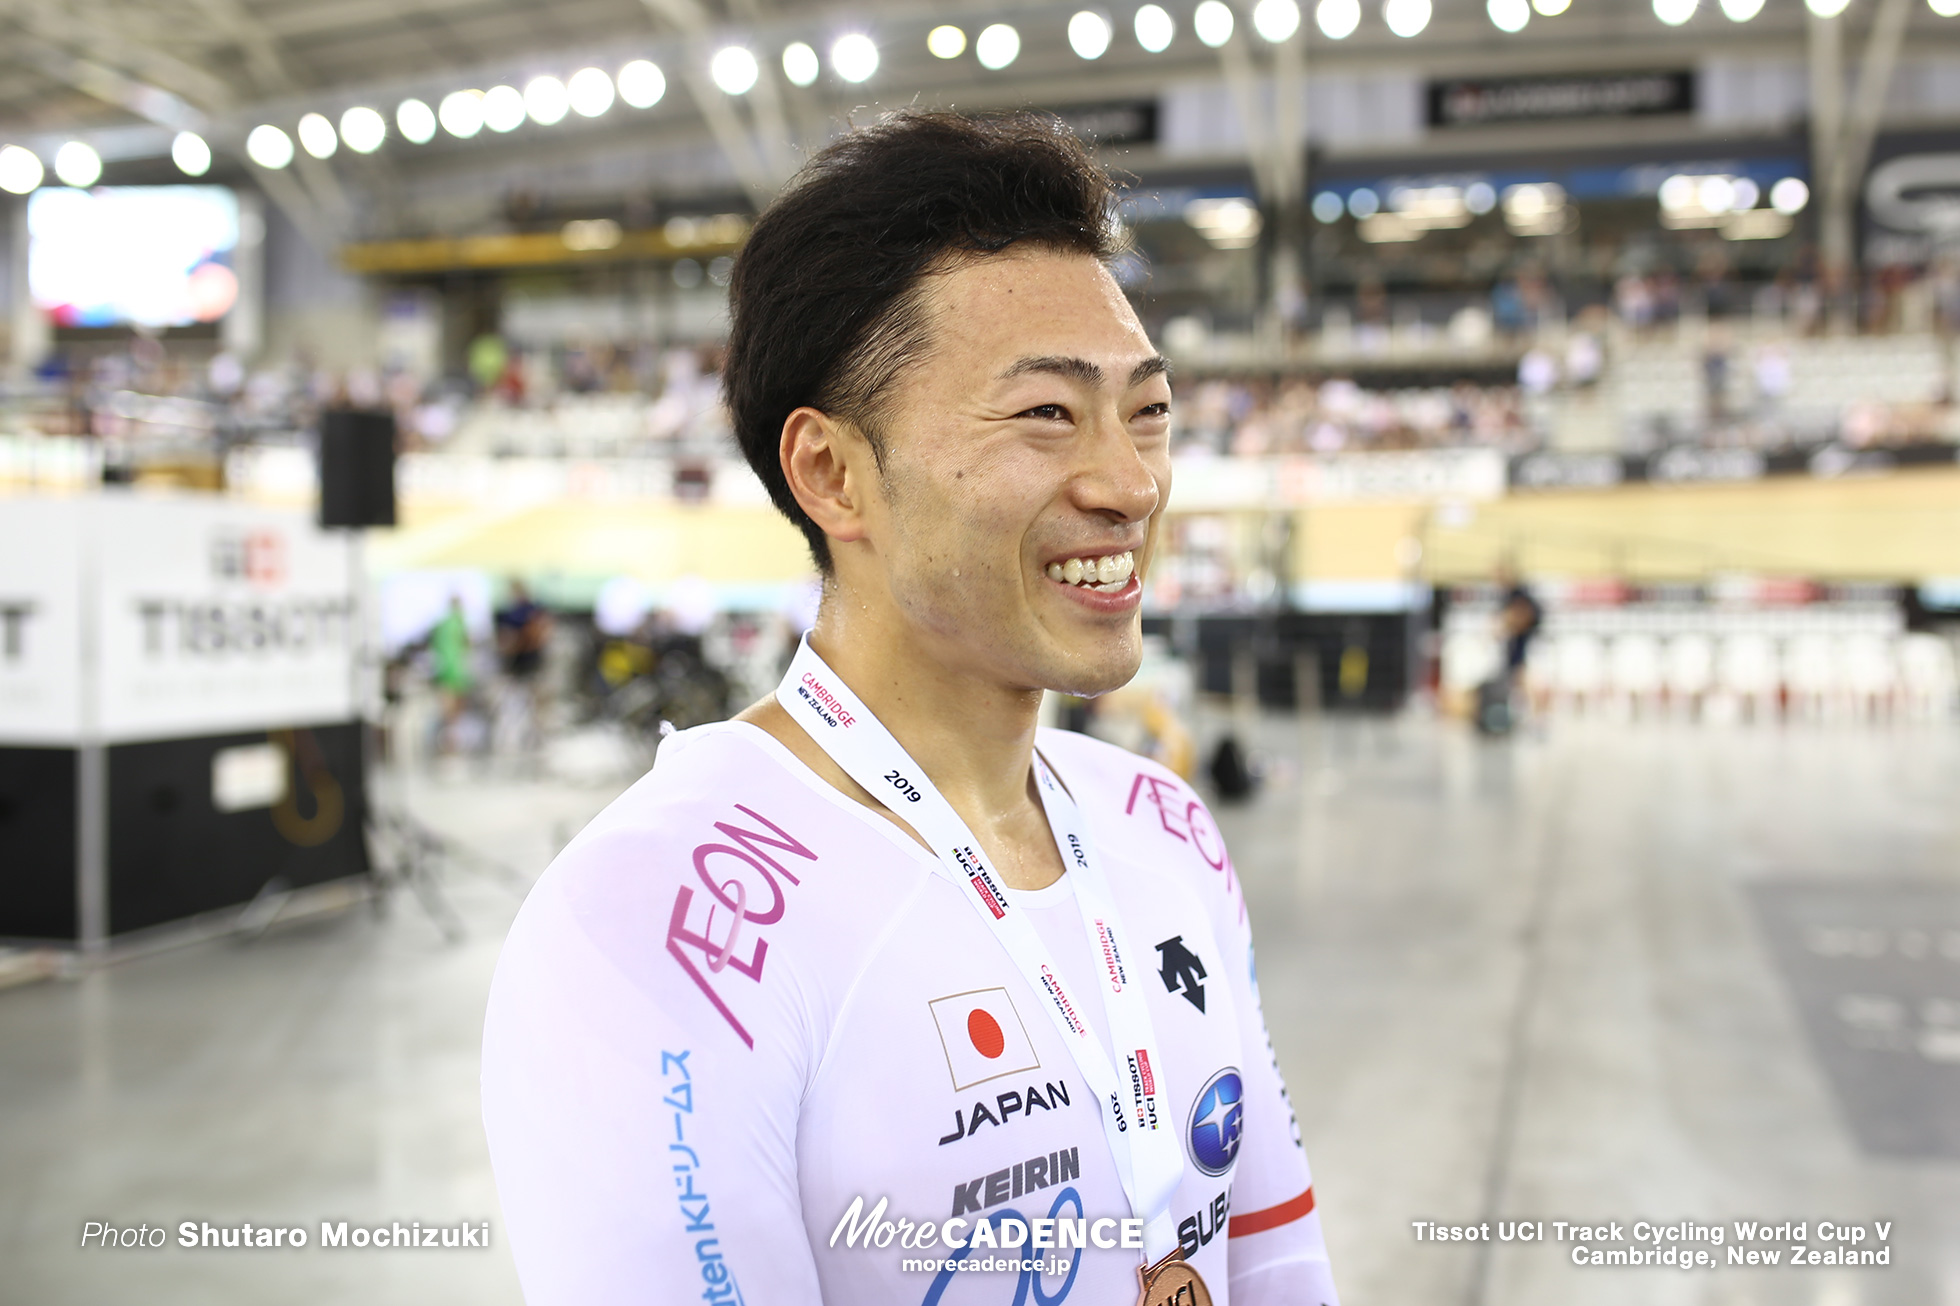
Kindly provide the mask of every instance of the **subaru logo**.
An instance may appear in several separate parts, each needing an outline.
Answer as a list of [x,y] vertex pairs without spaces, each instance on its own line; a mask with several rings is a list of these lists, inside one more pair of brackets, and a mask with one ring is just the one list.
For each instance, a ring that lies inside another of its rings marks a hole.
[[1237,1069],[1228,1067],[1216,1073],[1198,1094],[1193,1106],[1187,1133],[1190,1154],[1195,1165],[1207,1175],[1224,1175],[1232,1166],[1240,1145],[1243,1122],[1243,1090],[1241,1077]]

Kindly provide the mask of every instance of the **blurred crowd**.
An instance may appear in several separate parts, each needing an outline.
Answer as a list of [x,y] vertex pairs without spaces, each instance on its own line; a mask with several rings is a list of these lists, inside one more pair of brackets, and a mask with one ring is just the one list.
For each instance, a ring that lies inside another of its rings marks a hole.
[[1205,379],[1182,385],[1175,411],[1175,439],[1185,447],[1201,447],[1222,455],[1251,457],[1272,454],[1321,453],[1356,450],[1483,446],[1517,452],[1538,442],[1527,419],[1520,386],[1457,385],[1365,390],[1353,380],[1339,376],[1317,381],[1300,377]]
[[[1960,260],[1941,258],[1919,273],[1881,269],[1857,298],[1864,336],[1831,337],[1829,353],[1863,376],[1869,346],[1942,358],[1933,382],[1859,394],[1855,377],[1822,418],[1813,410],[1793,420],[1786,400],[1805,383],[1803,358],[1816,356],[1833,302],[1819,279],[1799,265],[1756,285],[1662,269],[1621,273],[1604,301],[1573,310],[1562,287],[1533,264],[1514,270],[1481,301],[1457,304],[1444,322],[1427,325],[1418,305],[1391,299],[1374,280],[1347,299],[1323,304],[1301,363],[1259,371],[1207,372],[1201,351],[1180,348],[1181,319],[1162,324],[1167,349],[1181,360],[1176,436],[1183,447],[1231,456],[1477,447],[1516,453],[1561,443],[1557,397],[1599,390],[1636,428],[1651,379],[1617,376],[1633,359],[1680,355],[1671,385],[1696,390],[1650,443],[1773,445],[1833,439],[1853,446],[1953,438],[1951,355],[1960,324]],[[240,444],[305,445],[324,408],[391,409],[403,450],[555,457],[711,456],[726,453],[728,422],[719,398],[720,347],[581,337],[530,345],[490,332],[468,341],[458,366],[328,368],[302,355],[250,368],[234,354],[141,336],[59,354],[33,382],[0,389],[0,435],[76,435],[101,440],[108,477],[146,462],[206,463],[205,480],[220,477],[226,451]]]

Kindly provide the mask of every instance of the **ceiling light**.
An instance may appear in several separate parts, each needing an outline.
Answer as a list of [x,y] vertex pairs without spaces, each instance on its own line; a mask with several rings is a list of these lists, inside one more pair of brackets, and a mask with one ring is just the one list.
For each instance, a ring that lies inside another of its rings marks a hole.
[[1389,193],[1389,208],[1400,222],[1418,233],[1429,230],[1461,228],[1472,220],[1463,188],[1446,184],[1431,186],[1402,186]]
[[1358,26],[1361,16],[1359,0],[1319,0],[1315,14],[1317,25],[1325,36],[1333,40],[1342,40],[1352,34]]
[[1345,211],[1344,201],[1337,193],[1330,191],[1322,191],[1314,196],[1310,206],[1313,216],[1323,224],[1330,224],[1339,220]]
[[1481,215],[1489,213],[1495,206],[1497,198],[1495,189],[1489,182],[1477,181],[1466,187],[1464,193],[1464,205],[1472,214]]
[[1510,186],[1503,193],[1502,206],[1506,224],[1513,234],[1526,236],[1555,235],[1566,229],[1569,217],[1565,190],[1556,183],[1545,182]]
[[294,157],[294,148],[292,140],[282,129],[270,124],[262,124],[252,129],[246,140],[246,152],[249,159],[260,166],[272,170],[283,169],[291,163]]
[[404,138],[415,144],[425,144],[434,137],[437,127],[436,115],[426,103],[417,98],[411,98],[399,103],[396,113],[396,124]]
[[1383,20],[1394,35],[1404,38],[1412,38],[1425,30],[1433,14],[1432,0],[1385,0],[1382,11]]
[[1753,209],[1733,214],[1722,224],[1721,235],[1728,240],[1748,240],[1777,239],[1789,234],[1793,223],[1790,217],[1770,209]]
[[1410,242],[1420,239],[1428,229],[1419,223],[1410,221],[1399,213],[1391,212],[1381,212],[1357,224],[1357,234],[1365,241],[1372,243]]
[[1849,0],[1805,0],[1806,6],[1810,12],[1821,18],[1829,18],[1834,17],[1843,12],[1848,6]]
[[1109,47],[1112,35],[1111,25],[1105,17],[1093,11],[1077,11],[1070,19],[1067,28],[1067,39],[1072,50],[1083,60],[1098,59]]
[[1231,8],[1220,0],[1202,0],[1193,13],[1194,31],[1202,43],[1211,48],[1221,47],[1229,41],[1233,33],[1235,22]]
[[212,162],[212,155],[207,142],[196,133],[184,131],[176,134],[172,141],[171,156],[177,167],[188,176],[199,177],[208,172]]
[[1494,26],[1507,33],[1516,33],[1526,26],[1532,14],[1527,0],[1487,0],[1487,13]]
[[102,160],[92,147],[82,141],[69,141],[58,148],[54,162],[54,170],[58,178],[67,186],[81,188],[92,186],[101,178]]
[[515,130],[524,123],[527,114],[524,96],[514,86],[498,85],[486,92],[481,103],[483,124],[496,132],[507,133]]
[[1555,17],[1565,12],[1570,8],[1571,0],[1531,0],[1533,9],[1541,16],[1550,17]]
[[1373,189],[1368,187],[1360,187],[1350,193],[1347,203],[1349,212],[1358,219],[1366,218],[1379,211],[1380,206],[1379,197]]
[[1258,0],[1251,15],[1255,31],[1268,43],[1277,44],[1287,41],[1298,31],[1300,24],[1300,11],[1296,0]]
[[587,67],[573,74],[566,84],[566,90],[572,110],[585,118],[596,118],[607,112],[614,103],[615,93],[612,81],[602,70],[595,67]]
[[[1787,234],[1790,227],[1789,214],[1776,210],[1755,208],[1762,190],[1752,179],[1721,174],[1699,176],[1673,175],[1661,184],[1658,194],[1661,226],[1674,230],[1720,228],[1723,236],[1730,240],[1771,239]],[[1777,195],[1772,188],[1772,204]]]
[[620,97],[630,106],[641,109],[649,108],[663,99],[666,86],[664,74],[658,66],[647,60],[635,60],[626,64],[619,72],[617,82]]
[[40,160],[31,150],[15,145],[0,146],[0,189],[15,194],[26,194],[38,188],[46,173]]
[[453,136],[464,139],[474,137],[484,125],[483,92],[476,90],[462,90],[445,95],[438,108],[438,116],[443,128]]
[[990,70],[999,70],[1011,65],[1018,56],[1020,49],[1020,38],[1017,30],[1009,24],[997,23],[988,26],[981,31],[975,43],[975,54],[982,66]]
[[370,107],[354,106],[345,111],[340,120],[339,130],[342,140],[355,152],[365,154],[375,152],[385,140],[386,124],[380,113]]
[[1256,206],[1245,198],[1233,197],[1221,199],[1198,199],[1186,205],[1184,215],[1185,221],[1217,249],[1247,249],[1255,244],[1263,226],[1262,217]]
[[820,64],[817,54],[809,44],[800,41],[791,43],[783,51],[781,59],[784,74],[793,85],[806,87],[814,83],[820,73]]
[[1146,4],[1137,11],[1134,20],[1134,32],[1139,45],[1148,52],[1161,53],[1169,47],[1175,34],[1175,22],[1167,11],[1157,4]]
[[[1665,24],[1671,26],[1680,26],[1692,18],[1698,6],[1698,0],[1652,0],[1652,7],[1656,17]],[[1832,2],[1832,0],[1822,0],[1822,2]]]
[[1929,6],[1935,14],[1941,17],[1951,17],[1960,16],[1960,0],[1928,0]]
[[868,36],[861,33],[851,33],[838,38],[831,48],[831,66],[846,82],[863,83],[875,73],[879,65],[879,53],[876,45]]
[[1726,17],[1734,22],[1741,23],[1749,21],[1759,14],[1764,6],[1764,0],[1721,0],[1721,8]]
[[1793,215],[1803,210],[1807,205],[1810,195],[1809,187],[1801,178],[1785,177],[1774,184],[1770,191],[1771,206],[1778,212],[1787,215]]
[[563,120],[570,108],[569,94],[563,82],[549,74],[536,77],[527,83],[524,92],[524,103],[529,116],[540,125],[551,126]]
[[930,53],[941,59],[954,59],[964,52],[966,45],[966,35],[961,28],[951,25],[941,25],[932,29],[927,38],[927,47]]
[[332,156],[338,148],[338,136],[331,122],[320,113],[308,113],[299,120],[297,131],[300,143],[307,153],[318,159],[325,159]]
[[721,49],[713,57],[710,64],[711,77],[717,87],[729,95],[744,95],[755,85],[759,75],[759,67],[753,54],[741,46],[729,46]]
[[616,248],[624,238],[619,222],[609,218],[596,219],[567,221],[561,230],[561,241],[568,250],[586,252]]

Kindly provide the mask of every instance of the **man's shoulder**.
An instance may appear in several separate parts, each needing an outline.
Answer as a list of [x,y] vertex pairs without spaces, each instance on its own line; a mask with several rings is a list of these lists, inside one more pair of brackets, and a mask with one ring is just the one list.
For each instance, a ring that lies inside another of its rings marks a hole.
[[797,1026],[808,1003],[790,1000],[794,992],[829,991],[847,983],[871,954],[882,921],[864,903],[899,905],[917,870],[901,855],[878,857],[880,833],[791,770],[795,761],[754,728],[725,723],[671,735],[662,745],[655,767],[605,809],[560,853],[534,888],[505,947],[506,963],[533,974],[539,965],[574,955],[583,967],[602,960],[606,973],[651,996],[673,1018],[692,1016],[753,1046],[761,1030]]
[[[707,881],[713,868],[701,869],[695,863],[712,861],[729,842],[768,868],[785,855],[795,860],[816,860],[807,843],[834,842],[840,817],[847,815],[795,773],[796,760],[761,731],[730,721],[674,733],[662,741],[653,767],[597,815],[555,861],[550,873],[576,875],[624,857],[637,875],[678,874]],[[795,883],[796,876],[777,871],[778,882]],[[755,852],[754,843],[772,850],[767,856]]]
[[1051,760],[1064,783],[1070,784],[1072,793],[1085,808],[1108,807],[1113,800],[1118,807],[1133,809],[1139,793],[1177,793],[1186,801],[1199,801],[1190,784],[1158,761],[1084,733],[1058,728],[1043,728],[1038,732],[1037,743],[1044,756]]
[[1156,865],[1187,865],[1193,873],[1218,878],[1228,893],[1236,893],[1236,881],[1223,839],[1203,799],[1189,782],[1161,763],[1082,733],[1044,728],[1037,741],[1092,822],[1098,839],[1107,838]]

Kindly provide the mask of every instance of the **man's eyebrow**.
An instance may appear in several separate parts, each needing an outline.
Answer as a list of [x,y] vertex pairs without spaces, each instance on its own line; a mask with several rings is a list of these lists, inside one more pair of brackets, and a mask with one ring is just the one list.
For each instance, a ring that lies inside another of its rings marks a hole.
[[[1083,358],[1064,356],[1034,356],[1019,359],[1000,375],[1003,380],[1029,374],[1040,373],[1058,375],[1098,389],[1105,383],[1105,374],[1099,365]],[[1143,360],[1132,369],[1126,387],[1133,388],[1156,376],[1169,374],[1171,367],[1169,360],[1160,355]]]
[[1002,373],[1000,379],[1006,380],[1024,375],[1041,373],[1059,375],[1092,387],[1101,387],[1105,378],[1102,369],[1094,363],[1078,357],[1053,356],[1022,357]]

